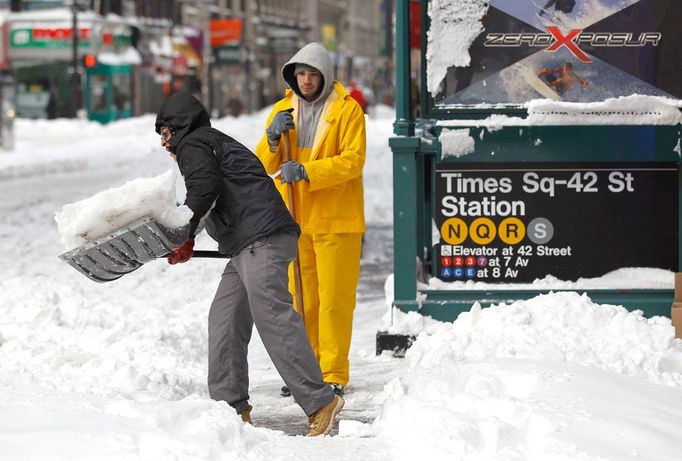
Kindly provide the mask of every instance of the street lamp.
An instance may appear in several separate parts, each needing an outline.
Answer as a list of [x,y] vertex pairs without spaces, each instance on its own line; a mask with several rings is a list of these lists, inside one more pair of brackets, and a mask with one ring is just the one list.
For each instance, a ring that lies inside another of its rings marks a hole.
[[72,18],[72,65],[70,82],[71,92],[71,96],[70,100],[71,104],[71,114],[73,117],[77,117],[79,111],[82,107],[81,82],[79,66],[79,51],[78,53],[79,43],[78,12],[85,9],[82,4],[82,0],[72,0],[64,3],[71,6]]

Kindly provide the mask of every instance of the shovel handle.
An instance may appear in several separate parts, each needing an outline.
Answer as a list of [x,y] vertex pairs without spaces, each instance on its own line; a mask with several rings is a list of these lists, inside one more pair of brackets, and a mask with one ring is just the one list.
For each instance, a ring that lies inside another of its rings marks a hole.
[[193,259],[194,258],[226,258],[228,257],[222,254],[217,251],[207,250],[194,250],[192,254]]
[[[294,294],[298,312],[305,326],[305,320],[302,284],[301,269],[298,251],[292,263],[293,264],[294,286],[295,287]],[[295,222],[296,221],[295,198],[294,187],[292,183],[288,183],[286,187],[288,196],[289,208],[290,213]],[[282,132],[283,152],[283,158],[284,162],[290,161],[290,154],[289,135],[287,131]]]

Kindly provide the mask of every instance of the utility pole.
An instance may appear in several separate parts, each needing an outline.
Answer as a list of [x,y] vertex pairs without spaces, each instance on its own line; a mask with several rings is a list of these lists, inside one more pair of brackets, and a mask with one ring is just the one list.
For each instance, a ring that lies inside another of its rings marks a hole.
[[245,1],[243,5],[244,6],[243,29],[245,36],[244,45],[246,53],[246,87],[249,95],[247,105],[249,111],[253,112],[260,108],[258,94],[260,87],[258,81],[259,66],[256,57],[256,22],[255,18],[257,11],[253,10],[259,5],[255,2],[249,1]]
[[308,41],[315,42],[319,42],[321,37],[320,32],[318,5],[318,0],[311,0],[308,6],[308,22],[310,26],[309,33]]
[[211,112],[209,82],[210,75],[209,70],[211,58],[210,35],[211,6],[215,4],[215,0],[178,0],[180,11],[180,24],[191,18],[194,24],[198,28],[201,35],[201,40],[200,49],[195,50],[199,56],[201,63],[201,68],[195,70],[195,77],[200,83],[201,87],[192,91],[198,91],[197,97],[199,97],[209,113]]
[[72,72],[70,80],[71,92],[72,117],[76,118],[80,109],[82,108],[81,85],[81,81],[79,67],[79,52],[78,54],[79,42],[78,15],[79,5],[78,0],[72,0],[71,8],[72,10]]
[[211,107],[210,94],[209,88],[210,86],[210,63],[211,59],[210,36],[210,27],[211,15],[209,7],[205,1],[197,2],[201,12],[200,15],[199,20],[202,25],[202,65],[201,75],[202,83],[201,89],[203,102],[210,114],[212,109]]

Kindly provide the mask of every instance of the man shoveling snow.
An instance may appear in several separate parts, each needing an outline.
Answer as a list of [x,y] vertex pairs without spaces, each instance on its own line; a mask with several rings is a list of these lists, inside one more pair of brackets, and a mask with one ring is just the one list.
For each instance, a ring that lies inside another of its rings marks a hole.
[[211,398],[225,401],[239,413],[245,422],[250,422],[249,388],[247,351],[254,323],[273,363],[303,410],[309,417],[309,436],[328,434],[345,402],[323,380],[319,366],[307,339],[303,323],[293,308],[288,286],[288,265],[295,257],[300,229],[291,217],[273,182],[256,156],[240,143],[210,126],[208,113],[198,100],[186,92],[176,92],[164,102],[156,119],[156,130],[162,137],[161,144],[177,162],[187,189],[185,204],[193,211],[188,240],[169,257],[169,264],[184,263],[192,256],[195,235],[202,217],[208,213],[206,227],[209,235],[218,242],[220,252],[231,258],[226,266],[210,309],[208,323],[208,385]]
[[[220,255],[229,258],[210,309],[208,321],[208,387],[212,399],[226,401],[247,422],[251,422],[250,414],[247,351],[254,323],[274,365],[309,419],[309,436],[328,434],[345,402],[323,380],[319,366],[306,336],[302,320],[293,308],[288,286],[288,265],[295,258],[300,230],[258,158],[239,142],[211,127],[208,114],[199,101],[188,93],[179,91],[165,101],[156,119],[156,130],[161,136],[161,144],[177,162],[187,190],[185,204],[178,208],[171,200],[175,175],[171,172],[156,178],[135,181],[115,190],[106,191],[79,203],[67,206],[56,216],[63,242],[71,250],[60,257],[92,279],[101,282],[113,280],[154,258],[165,255],[176,245],[167,260],[172,265],[188,261],[194,255],[194,238],[204,223],[209,234],[218,244]],[[174,239],[166,238],[169,231]]]

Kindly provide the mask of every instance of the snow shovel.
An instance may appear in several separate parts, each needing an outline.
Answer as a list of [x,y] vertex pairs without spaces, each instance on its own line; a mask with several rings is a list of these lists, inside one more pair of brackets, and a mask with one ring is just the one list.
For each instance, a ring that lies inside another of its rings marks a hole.
[[[305,325],[305,318],[303,300],[301,274],[300,260],[297,252],[297,253],[293,261],[293,266],[295,290],[295,300],[299,315],[300,315],[304,325]],[[289,210],[292,217],[296,222],[296,217],[294,195],[294,188],[292,183],[287,183],[287,189],[289,206]],[[289,136],[287,131],[282,132],[283,140],[283,156],[284,162],[290,161],[289,144]]]
[[[181,246],[187,239],[189,225],[174,229],[166,227],[150,217],[144,217],[106,236],[59,255],[59,259],[66,262],[91,280],[102,283],[115,280],[137,269],[146,263],[157,258],[169,256],[174,248]],[[217,251],[195,250],[192,257],[207,258],[226,258]]]

